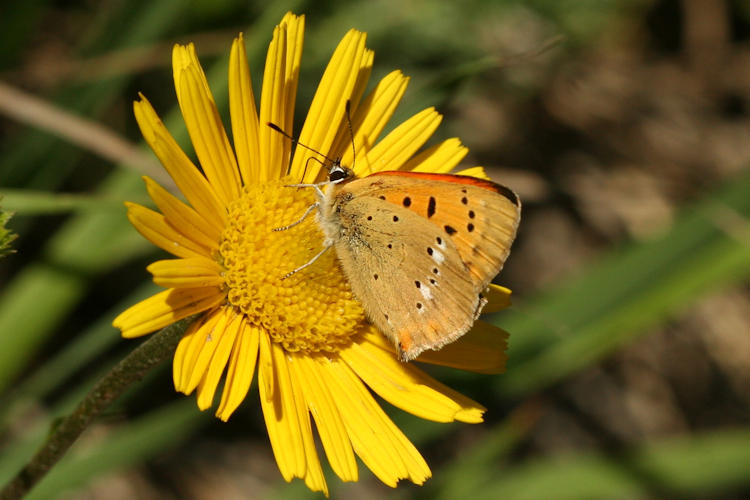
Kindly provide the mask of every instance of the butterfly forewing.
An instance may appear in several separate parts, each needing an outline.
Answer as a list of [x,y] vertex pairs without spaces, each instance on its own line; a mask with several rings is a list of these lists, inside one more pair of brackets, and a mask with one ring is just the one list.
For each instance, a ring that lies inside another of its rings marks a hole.
[[469,270],[475,282],[483,289],[501,269],[509,254],[511,245],[515,237],[520,217],[520,203],[515,193],[505,187],[485,180],[460,175],[401,172],[381,172],[356,181],[365,187],[357,187],[357,197],[370,196],[408,209],[422,216],[443,231],[456,245],[462,260]]

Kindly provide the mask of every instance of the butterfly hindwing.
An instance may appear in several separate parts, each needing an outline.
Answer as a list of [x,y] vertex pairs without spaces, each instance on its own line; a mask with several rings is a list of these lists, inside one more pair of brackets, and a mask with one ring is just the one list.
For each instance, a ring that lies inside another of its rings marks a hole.
[[338,213],[341,233],[335,244],[337,254],[354,293],[364,305],[370,319],[399,349],[402,360],[412,359],[425,349],[438,348],[456,339],[470,328],[483,304],[454,244],[435,227],[419,215],[403,207],[384,202],[377,197],[359,196],[351,198],[343,191],[339,196]]

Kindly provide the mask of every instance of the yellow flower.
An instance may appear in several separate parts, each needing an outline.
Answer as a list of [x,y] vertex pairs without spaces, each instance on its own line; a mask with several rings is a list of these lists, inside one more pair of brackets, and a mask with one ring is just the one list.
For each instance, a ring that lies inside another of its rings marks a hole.
[[[175,142],[145,97],[134,103],[135,116],[145,138],[188,201],[184,203],[147,177],[146,188],[160,212],[128,203],[128,218],[147,239],[177,258],[155,262],[148,267],[157,284],[168,289],[131,307],[113,321],[126,338],[141,336],[200,312],[176,350],[173,367],[175,389],[189,395],[196,390],[199,409],[210,408],[222,376],[225,380],[216,415],[226,421],[246,397],[257,368],[260,401],[274,454],[284,479],[302,478],[311,489],[328,493],[312,434],[311,414],[332,469],[343,481],[357,481],[356,453],[381,481],[393,487],[404,477],[419,485],[432,474],[421,455],[378,405],[371,391],[395,406],[427,420],[480,423],[484,408],[435,380],[412,364],[397,361],[393,347],[369,324],[336,263],[334,252],[327,252],[314,265],[284,280],[284,275],[305,263],[322,248],[323,237],[312,216],[288,232],[272,230],[296,220],[314,200],[312,190],[286,187],[292,182],[312,182],[326,174],[314,152],[298,147],[292,159],[292,141],[266,125],[270,122],[291,133],[303,40],[304,18],[288,13],[275,29],[267,55],[259,111],[255,102],[242,36],[233,41],[229,70],[229,98],[233,147],[226,133],[193,46],[174,46],[173,69],[178,101],[201,168],[197,168]],[[442,119],[432,107],[419,113],[377,141],[404,92],[409,79],[396,70],[385,77],[365,97],[365,88],[372,68],[373,52],[365,48],[365,34],[351,29],[338,45],[319,84],[298,141],[352,165],[351,139],[345,116],[345,102],[351,101],[357,174],[399,169],[438,172],[450,171],[468,152],[457,139],[450,139],[417,154]],[[440,350],[425,353],[417,360],[484,373],[500,373],[505,367],[505,332],[480,321],[463,339]],[[498,310],[509,303],[509,290],[493,286],[486,311]],[[463,173],[484,176],[478,166]]]

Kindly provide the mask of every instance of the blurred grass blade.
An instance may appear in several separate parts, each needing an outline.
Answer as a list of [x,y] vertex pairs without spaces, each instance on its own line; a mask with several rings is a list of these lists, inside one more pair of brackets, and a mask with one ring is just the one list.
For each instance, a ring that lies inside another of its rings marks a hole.
[[149,176],[169,188],[174,186],[172,180],[160,166],[157,160],[102,124],[79,116],[40,98],[0,81],[0,112],[19,121],[62,138],[100,156],[106,160],[127,165]]
[[[102,52],[115,48],[152,44],[170,30],[172,20],[181,16],[190,6],[178,0],[167,0],[156,2],[138,1],[112,4],[113,9],[100,9],[88,27],[93,33],[80,37],[87,42],[79,49],[79,53]],[[83,152],[45,132],[33,129],[27,133],[4,140],[1,147],[5,151],[0,162],[0,178],[5,186],[45,190],[53,190],[60,185],[76,165]],[[46,97],[51,104],[72,113],[93,119],[110,106],[120,95],[131,78],[131,74],[86,85],[69,85]]]
[[487,433],[471,450],[471,454],[464,454],[460,460],[456,460],[443,470],[437,471],[432,481],[424,485],[429,497],[450,499],[457,498],[464,498],[467,490],[479,488],[487,479],[487,464],[498,466],[505,463],[505,459],[517,445],[521,441],[526,437],[537,421],[541,413],[542,406],[539,401],[530,400],[524,403],[517,408],[500,424]]
[[[116,198],[104,198],[86,195],[54,193],[39,191],[15,189],[2,190],[4,206],[22,216],[59,214],[74,211],[114,211],[120,214],[124,212],[122,199]],[[142,195],[140,203],[149,204]]]
[[500,468],[485,464],[483,480],[480,485],[462,491],[464,498],[485,499],[510,498],[518,500],[546,499],[617,498],[670,498],[711,496],[719,492],[750,485],[750,429],[739,429],[662,440],[645,445],[623,454],[612,456],[591,453],[567,454],[529,461],[516,466]]
[[750,172],[745,171],[716,193],[707,197],[695,206],[685,210],[666,234],[651,241],[636,244],[605,257],[597,264],[587,267],[588,271],[522,307],[524,314],[510,312],[497,318],[497,323],[512,333],[507,374],[497,379],[498,387],[502,394],[517,396],[541,389],[599,360],[619,347],[684,310],[703,295],[720,287],[746,280],[750,274]]
[[169,405],[135,420],[110,434],[98,446],[84,450],[77,446],[26,496],[27,500],[57,498],[62,491],[71,489],[84,484],[93,477],[100,477],[107,473],[117,469],[140,463],[165,451],[181,442],[210,418],[210,414],[198,412],[191,398],[182,398],[177,402]]

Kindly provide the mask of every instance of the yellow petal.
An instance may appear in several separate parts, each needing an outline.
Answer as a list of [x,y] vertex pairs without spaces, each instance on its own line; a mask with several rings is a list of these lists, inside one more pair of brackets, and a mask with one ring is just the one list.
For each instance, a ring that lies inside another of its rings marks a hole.
[[375,392],[390,403],[421,418],[441,422],[451,422],[461,416],[459,420],[472,423],[481,422],[485,408],[468,398],[450,389],[411,364],[399,362],[393,354],[367,342],[353,344],[347,349],[340,353],[342,357],[357,375]]
[[229,86],[229,102],[231,122],[235,149],[239,168],[244,186],[256,181],[260,169],[258,136],[259,130],[259,120],[253,91],[243,35],[240,33],[239,37],[234,39],[230,54],[228,82]]
[[450,138],[419,153],[406,162],[400,170],[422,172],[446,173],[453,169],[468,153],[469,149],[462,145],[459,139],[455,138]]
[[148,265],[147,270],[154,275],[154,281],[157,285],[170,288],[220,287],[224,281],[220,274],[222,269],[216,261],[203,257],[196,257],[192,258],[160,260]]
[[[287,47],[286,25],[280,25],[275,27],[272,40],[267,53],[262,86],[260,106],[260,127],[259,131],[260,163],[259,182],[264,182],[271,179],[278,178],[280,170],[287,166],[283,163],[287,157],[283,156],[284,151],[289,150],[289,139],[271,128],[266,124],[271,123],[281,127],[286,117],[285,104],[285,92],[284,88],[287,63],[286,59]],[[293,131],[285,130],[285,132],[291,135]]]
[[473,372],[489,374],[504,373],[507,359],[506,353],[508,333],[500,328],[482,321],[476,321],[471,330],[455,342],[447,345],[438,351],[425,351],[416,359],[417,361],[446,366]]
[[214,251],[218,250],[218,242],[221,236],[222,228],[214,226],[193,209],[185,204],[148,177],[143,177],[148,193],[170,225],[189,238],[204,247]]
[[310,419],[310,415],[302,386],[302,382],[298,376],[298,371],[294,368],[297,358],[291,354],[285,356],[285,362],[288,366],[288,370],[290,384],[290,388],[293,392],[298,421],[299,421],[305,456],[306,466],[306,470],[303,478],[307,487],[313,491],[322,491],[328,497],[328,491],[315,445]]
[[120,329],[123,337],[129,338],[137,337],[160,329],[188,316],[211,309],[225,300],[225,295],[219,288],[207,287],[191,288],[172,289],[161,292],[132,306],[113,319],[113,326]]
[[[346,101],[351,98],[363,60],[366,56],[365,42],[366,34],[351,29],[344,37],[334,52],[317,89],[299,137],[299,142],[325,154],[330,150],[337,132],[343,121]],[[321,161],[320,156],[301,147],[296,147],[290,175],[301,178],[307,164],[307,159],[311,157]],[[315,180],[320,170],[320,163],[311,161],[309,170],[304,174],[304,182]]]
[[[400,71],[394,71],[382,79],[362,103],[355,107],[352,118],[355,147],[362,153],[371,150],[396,109],[407,87],[409,78],[404,76]],[[351,137],[348,128],[342,127],[332,149],[334,157],[341,156],[343,164],[354,168],[355,174],[360,176],[373,173],[368,166],[366,154],[352,154]]]
[[374,172],[389,170],[397,170],[430,138],[441,122],[442,116],[433,108],[428,108],[416,114],[393,130],[367,153],[366,160],[368,167]]
[[234,313],[230,312],[230,309],[225,309],[223,314],[219,315],[219,321],[210,329],[206,329],[206,334],[199,343],[194,344],[195,349],[194,353],[188,352],[186,359],[190,360],[189,370],[182,369],[188,372],[189,376],[182,390],[188,395],[196,388],[203,378],[214,354],[219,345],[232,318]]
[[328,386],[332,388],[331,393],[335,397],[337,406],[342,409],[341,414],[355,450],[363,461],[381,481],[394,488],[399,479],[407,478],[416,484],[422,484],[431,474],[429,467],[416,449],[383,411],[366,388],[345,363],[332,361],[327,372]]
[[176,350],[173,365],[173,377],[175,389],[186,394],[192,393],[192,389],[188,389],[188,385],[195,369],[195,363],[202,350],[215,328],[224,319],[227,314],[227,308],[218,308],[205,315],[199,326],[195,329],[191,329],[181,340]]
[[137,204],[126,202],[128,218],[136,230],[155,245],[176,256],[184,258],[199,257],[211,257],[211,250],[190,239],[176,230],[168,223],[163,215]]
[[[366,48],[364,55],[360,61],[360,67],[357,73],[357,77],[349,99],[351,110],[356,110],[367,87],[372,70],[374,61],[374,51]],[[339,133],[342,132],[340,128]]]
[[216,311],[211,311],[196,319],[188,328],[177,346],[173,360],[172,367],[173,382],[176,391],[181,392],[182,369],[183,365],[184,357],[187,347],[191,340],[199,329],[214,316]]
[[175,45],[173,52],[173,61],[178,100],[188,132],[204,173],[225,205],[238,198],[240,191],[240,181],[238,169],[234,155],[204,73],[198,61],[193,44],[186,46]]
[[[352,164],[351,162],[354,157],[352,153],[352,133],[354,133],[355,142],[358,131],[355,124],[355,117],[371,74],[374,58],[374,52],[368,49],[360,62],[360,67],[349,102],[350,102],[350,115],[348,119],[345,114],[343,126],[339,127],[328,156],[335,158],[341,158],[341,162],[351,168]],[[360,123],[363,116],[364,118],[365,113],[360,113]],[[365,144],[360,144],[361,148]]]
[[249,325],[247,321],[243,318],[240,330],[236,338],[232,351],[221,401],[216,414],[221,420],[226,421],[242,402],[246,396],[251,384],[254,374],[259,345],[259,331],[257,327]]
[[134,101],[134,115],[145,139],[185,197],[193,207],[215,227],[224,227],[227,215],[225,206],[207,180],[185,154],[168,131],[146,98],[140,94],[141,101]]
[[[278,385],[274,373],[273,360],[271,356],[271,346],[270,335],[266,332],[261,330],[259,337],[258,372],[258,381],[259,385],[263,385],[263,389],[258,392],[263,395],[266,402],[272,402],[277,396]],[[261,373],[267,374],[261,377]]]
[[[286,28],[286,60],[284,78],[284,117],[280,127],[289,133],[293,133],[295,103],[298,85],[301,60],[304,42],[305,17],[292,14],[288,12],[284,17],[280,24]],[[282,157],[287,163],[291,153],[292,141],[283,141],[284,147]],[[284,164],[278,175],[285,175],[289,164]]]
[[511,306],[511,295],[512,293],[510,289],[491,283],[487,291],[484,295],[488,302],[487,303],[481,313],[494,313]]
[[221,377],[225,370],[236,338],[241,328],[243,315],[234,312],[230,322],[222,331],[217,331],[217,335],[213,335],[212,343],[217,344],[204,375],[199,384],[197,402],[199,409],[204,410],[212,406],[215,392]]
[[470,176],[486,180],[491,180],[489,176],[486,173],[483,167],[477,166],[478,167],[473,167],[462,170],[456,172],[457,175],[461,175]]
[[358,481],[357,465],[351,443],[338,408],[335,403],[321,371],[326,369],[327,360],[322,358],[313,358],[301,355],[295,357],[294,369],[296,378],[302,389],[310,412],[314,417],[323,447],[333,470],[344,481]]
[[[289,371],[283,350],[278,344],[267,342],[260,342],[259,388],[261,405],[273,452],[282,475],[287,482],[291,481],[294,477],[304,478],[307,470],[305,447],[305,443],[297,409],[293,389],[291,385]],[[274,389],[273,394],[267,394],[268,378],[274,379]]]

